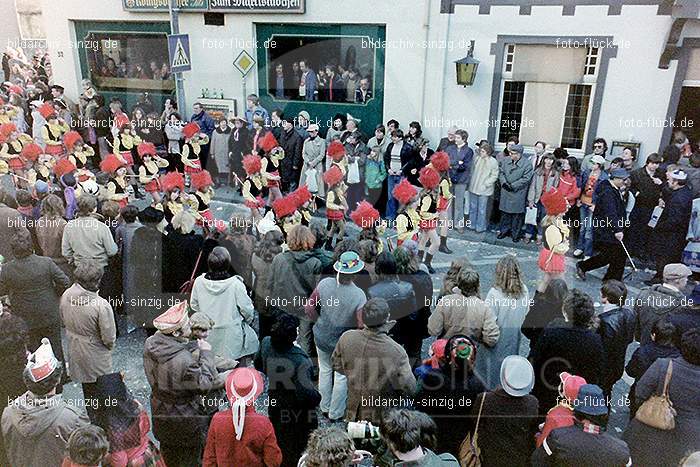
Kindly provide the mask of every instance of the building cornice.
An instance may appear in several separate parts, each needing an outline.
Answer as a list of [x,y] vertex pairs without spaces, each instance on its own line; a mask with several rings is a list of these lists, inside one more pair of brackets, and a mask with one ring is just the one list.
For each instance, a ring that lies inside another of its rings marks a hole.
[[481,15],[489,15],[492,6],[515,6],[519,7],[521,15],[530,15],[532,6],[562,6],[562,16],[573,16],[577,6],[608,6],[608,15],[621,15],[622,6],[631,5],[639,5],[646,6],[653,5],[658,6],[657,15],[670,15],[674,4],[674,0],[555,0],[441,0],[441,13],[451,14],[455,12],[455,5],[467,5],[479,7],[478,13]]

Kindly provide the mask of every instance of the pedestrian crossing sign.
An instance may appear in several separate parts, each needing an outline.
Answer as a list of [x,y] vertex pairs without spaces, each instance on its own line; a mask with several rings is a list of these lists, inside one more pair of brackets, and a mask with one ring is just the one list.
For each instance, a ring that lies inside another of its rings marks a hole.
[[169,57],[171,72],[177,73],[191,70],[191,58],[189,44],[189,38],[188,34],[175,34],[173,35],[168,35],[168,43]]

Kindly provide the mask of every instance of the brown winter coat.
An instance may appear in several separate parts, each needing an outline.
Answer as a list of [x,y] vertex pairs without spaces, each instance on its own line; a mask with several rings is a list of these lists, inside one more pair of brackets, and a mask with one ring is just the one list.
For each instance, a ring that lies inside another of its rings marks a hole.
[[431,335],[446,339],[456,335],[466,335],[490,347],[494,346],[498,341],[500,332],[494,312],[484,301],[477,297],[466,297],[460,294],[451,294],[443,297],[439,300],[435,309],[428,320],[428,330]]
[[113,372],[112,361],[112,353],[116,340],[116,327],[111,304],[94,292],[90,291],[75,283],[63,294],[60,304],[60,310],[61,318],[66,330],[69,370],[69,374],[74,382],[85,383],[95,383],[98,377]]
[[23,219],[20,213],[15,209],[11,208],[4,204],[0,203],[0,240],[0,254],[4,257],[6,262],[14,258],[14,256],[11,250],[9,239],[11,239],[15,232],[18,231],[20,226],[22,226]]
[[383,408],[367,398],[397,399],[400,395],[411,396],[416,392],[416,380],[412,372],[406,351],[387,334],[391,326],[386,325],[378,330],[368,329],[346,331],[340,338],[332,355],[333,369],[347,377],[348,394],[346,412],[346,419],[350,421],[367,420],[377,424]]
[[159,331],[146,340],[144,354],[144,371],[152,390],[151,401],[153,425],[153,433],[160,442],[171,445],[203,448],[205,440],[204,435],[208,418],[201,416],[199,396],[210,391],[218,375],[215,365],[213,352],[209,350],[198,350],[196,341],[189,341],[185,338],[163,334]]
[[60,395],[44,398],[38,398],[27,392],[14,401],[12,405],[5,408],[2,414],[2,430],[6,452],[11,466],[15,467],[60,467],[65,456],[68,439],[74,430],[90,423],[84,409],[74,404],[68,404]]

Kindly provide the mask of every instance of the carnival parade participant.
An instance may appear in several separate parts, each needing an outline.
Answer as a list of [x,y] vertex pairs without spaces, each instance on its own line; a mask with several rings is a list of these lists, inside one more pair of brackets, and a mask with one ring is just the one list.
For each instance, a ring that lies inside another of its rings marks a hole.
[[41,134],[45,147],[45,152],[57,158],[64,155],[64,147],[62,141],[62,136],[70,130],[67,123],[63,120],[58,118],[56,110],[50,102],[45,102],[38,110],[41,115],[46,121],[41,130]]
[[137,161],[137,148],[141,141],[140,137],[136,135],[129,119],[125,114],[121,113],[116,115],[115,120],[115,126],[118,132],[114,137],[112,147],[113,153],[124,162],[127,174],[130,176],[132,182],[131,184],[134,190],[134,195],[138,198],[142,197],[138,189],[137,180],[133,167]]
[[[203,146],[209,143],[209,137],[205,134],[200,132],[200,127],[196,122],[191,122],[183,127],[182,132],[185,139],[181,152],[181,160],[184,166],[185,176],[188,177],[192,174],[200,172],[202,169],[200,155]],[[190,184],[186,179],[186,185]]]
[[258,152],[261,157],[261,171],[267,182],[268,194],[267,205],[271,206],[274,201],[282,197],[282,193],[280,189],[280,161],[285,157],[284,150],[280,147],[278,142],[271,131],[266,133],[262,139],[258,143]]
[[[33,185],[29,178],[29,172],[33,170],[32,168],[37,161],[40,155],[43,154],[43,150],[38,144],[31,142],[23,146],[20,155],[25,165],[22,169],[16,169],[13,173],[19,177],[15,178],[20,182],[16,182],[16,186],[24,186],[29,184]],[[24,170],[27,166],[31,168],[27,171]],[[23,180],[24,176],[28,178]]]
[[71,161],[66,158],[62,158],[56,162],[52,169],[58,185],[62,192],[65,204],[65,219],[72,220],[77,210],[77,197],[80,195],[74,174],[76,170],[76,166]]
[[225,223],[220,220],[215,220],[209,207],[215,193],[212,187],[213,181],[210,174],[206,169],[191,175],[191,186],[197,191],[192,195],[197,203],[197,221],[198,225],[202,225],[206,231],[211,231],[213,226],[220,231],[225,230]]
[[297,210],[297,199],[290,194],[274,201],[272,208],[275,215],[276,223],[286,238],[292,228],[301,223],[302,216]]
[[0,126],[0,159],[6,161],[10,170],[16,175],[21,177],[23,174],[25,163],[21,156],[23,144],[19,137],[18,131],[16,125],[13,123],[5,123]]
[[[419,260],[422,259],[422,253],[426,249],[424,263],[431,274],[435,272],[431,264],[434,254],[438,251],[439,241],[437,232],[438,216],[437,210],[440,198],[440,194],[438,188],[440,181],[440,174],[433,168],[427,166],[420,170],[419,181],[423,187],[423,189],[420,194],[419,209],[420,220],[419,225],[420,229],[419,234]],[[430,242],[429,246],[426,245]]]
[[363,199],[358,205],[356,209],[350,214],[350,218],[361,230],[358,239],[359,241],[366,240],[373,240],[377,246],[377,255],[383,251],[383,244],[381,238],[381,234],[383,234],[385,229],[385,224],[380,221],[380,212],[372,206],[372,204]]
[[347,188],[343,181],[344,175],[339,166],[332,166],[329,170],[324,173],[324,181],[328,187],[326,201],[326,211],[328,238],[326,247],[333,245],[333,239],[336,238],[336,244],[343,239],[345,231],[345,214],[348,209],[347,201],[345,195]]
[[121,208],[125,207],[129,201],[128,184],[126,179],[127,171],[127,165],[119,157],[114,154],[110,154],[99,164],[102,171],[111,175],[106,185],[107,191],[107,199],[117,202]]
[[421,219],[417,210],[418,200],[418,194],[417,190],[407,179],[403,179],[394,189],[392,194],[399,204],[399,207],[395,221],[398,240],[396,245],[400,246],[405,241],[410,239],[416,241],[418,240],[418,233],[420,229],[420,223]]
[[243,166],[247,176],[241,186],[241,193],[244,199],[244,204],[250,209],[254,223],[261,218],[261,214],[260,209],[265,207],[265,201],[264,199],[267,195],[269,190],[265,176],[262,171],[262,159],[260,156],[251,154],[243,157]]
[[429,165],[440,174],[439,190],[439,195],[437,207],[438,217],[438,229],[440,240],[438,251],[448,254],[454,253],[447,247],[447,235],[450,217],[448,211],[449,206],[454,196],[451,191],[452,185],[449,175],[449,167],[450,165],[449,156],[445,151],[440,151],[435,153],[431,156]]
[[290,194],[295,200],[297,210],[301,215],[300,223],[308,227],[314,212],[316,211],[315,198],[309,190],[307,185],[302,185],[291,193]]
[[185,202],[190,209],[194,205],[185,191],[185,180],[183,174],[176,172],[169,172],[160,177],[160,184],[164,194],[164,201],[162,205],[164,216],[164,220],[170,225],[173,217],[185,208]]
[[547,284],[553,279],[562,277],[566,269],[565,264],[565,256],[569,249],[569,228],[563,217],[568,209],[568,204],[562,192],[555,188],[551,188],[548,192],[544,193],[540,199],[546,211],[546,215],[541,222],[541,226],[544,232],[544,241],[539,255],[538,266],[544,274],[542,288],[543,292],[546,288]]
[[88,168],[88,162],[95,154],[94,149],[90,146],[85,144],[80,134],[76,131],[70,131],[64,135],[63,141],[68,155],[68,160],[77,168],[77,181],[82,182],[90,178],[94,179],[95,177],[94,173]]
[[161,198],[160,194],[161,188],[159,182],[159,169],[168,167],[169,162],[157,155],[154,143],[144,143],[138,144],[137,151],[142,161],[142,164],[139,168],[139,180],[144,186],[145,191],[151,195],[154,203],[161,203]]
[[331,160],[331,163],[329,167],[337,166],[341,170],[344,175],[347,174],[348,167],[348,163],[346,155],[346,151],[344,145],[339,141],[332,141],[328,147],[327,153]]

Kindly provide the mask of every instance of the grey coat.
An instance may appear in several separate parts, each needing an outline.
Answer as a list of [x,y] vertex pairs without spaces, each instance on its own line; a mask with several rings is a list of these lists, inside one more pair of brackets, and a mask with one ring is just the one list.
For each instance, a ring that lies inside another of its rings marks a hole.
[[[499,181],[502,187],[500,197],[499,209],[506,213],[520,214],[525,212],[528,193],[533,174],[531,162],[522,156],[519,160],[514,163],[510,158],[505,159],[501,162],[499,172]],[[509,184],[513,191],[509,191],[504,188],[504,184]]]
[[230,127],[227,132],[223,132],[217,127],[212,134],[211,138],[210,153],[210,158],[212,158],[216,164],[217,171],[224,174],[228,173],[229,159],[229,141],[231,134]]
[[68,367],[70,376],[74,382],[87,383],[95,383],[98,377],[113,372],[112,361],[112,353],[116,340],[116,328],[112,308],[108,301],[102,298],[95,292],[87,290],[75,282],[63,295],[60,302],[61,318],[66,330],[68,347]]
[[313,140],[306,138],[303,144],[302,155],[303,162],[299,185],[307,184],[306,177],[307,179],[306,171],[312,168],[316,168],[316,180],[318,188],[317,195],[323,197],[325,193],[325,186],[323,181],[324,163],[326,148],[326,141],[318,136]]

